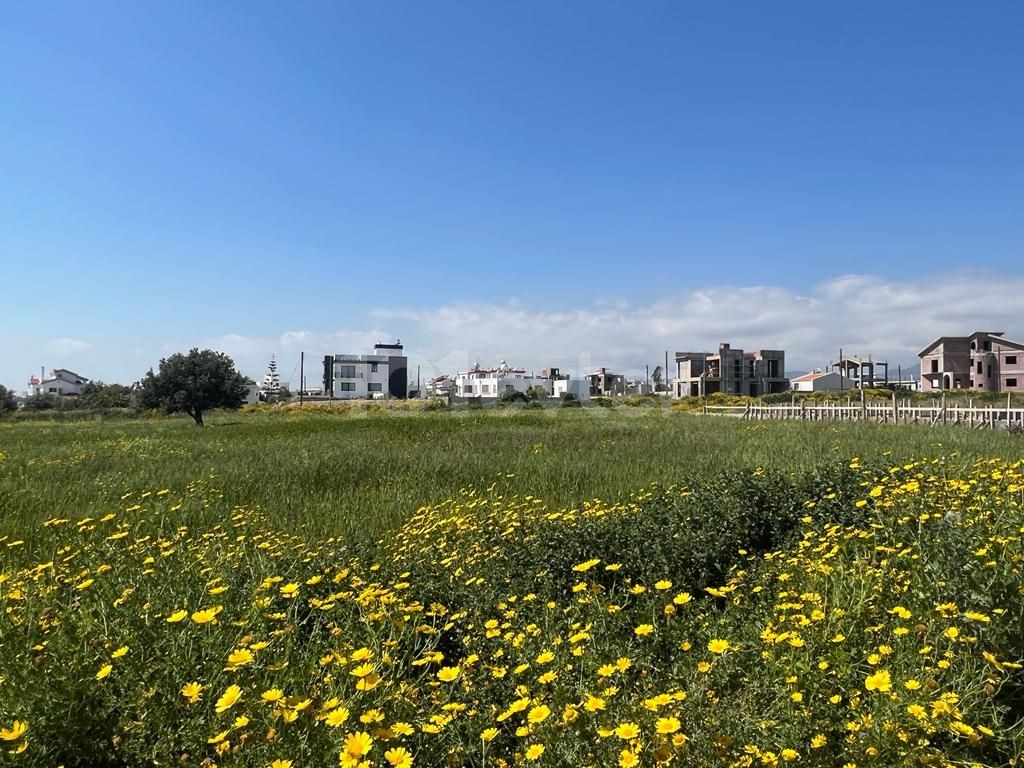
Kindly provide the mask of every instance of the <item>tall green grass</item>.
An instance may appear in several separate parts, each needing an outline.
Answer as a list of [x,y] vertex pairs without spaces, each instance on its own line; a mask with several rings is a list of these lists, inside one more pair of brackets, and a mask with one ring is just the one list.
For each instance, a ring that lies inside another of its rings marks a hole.
[[307,526],[313,533],[340,534],[355,542],[372,540],[398,524],[421,505],[449,498],[466,486],[485,487],[495,483],[503,492],[538,495],[553,505],[570,505],[593,497],[614,500],[652,482],[667,483],[724,469],[757,466],[803,471],[831,457],[887,456],[893,463],[927,455],[944,455],[964,465],[976,457],[1022,458],[1024,440],[996,432],[866,424],[749,423],[727,418],[691,416],[666,409],[562,409],[538,411],[336,414],[293,412],[286,414],[223,414],[202,430],[181,419],[67,423],[0,423],[0,450],[7,458],[0,467],[0,533],[24,532],[48,517],[97,515],[118,506],[123,493],[168,488],[176,492],[198,479],[223,491],[223,498],[210,504],[205,515],[225,515],[235,505],[260,506],[286,526]]

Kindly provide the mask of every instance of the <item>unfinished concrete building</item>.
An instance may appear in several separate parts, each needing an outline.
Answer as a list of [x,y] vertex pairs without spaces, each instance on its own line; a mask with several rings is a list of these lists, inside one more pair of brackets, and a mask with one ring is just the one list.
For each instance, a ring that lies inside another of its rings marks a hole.
[[676,365],[675,388],[675,397],[704,396],[719,392],[727,394],[755,396],[787,391],[790,385],[785,373],[785,353],[781,350],[762,350],[748,353],[741,349],[733,349],[728,343],[721,343],[717,353],[697,352],[677,352],[675,356]]
[[990,332],[980,331],[964,337],[943,336],[937,339],[919,353],[921,364],[921,390],[926,392],[947,389],[971,389],[975,391],[1002,392],[1024,392],[1024,344],[1004,338],[1004,332]]
[[889,365],[887,361],[875,361],[871,356],[864,358],[858,356],[843,357],[831,366],[845,379],[851,381],[854,388],[875,388],[889,387]]

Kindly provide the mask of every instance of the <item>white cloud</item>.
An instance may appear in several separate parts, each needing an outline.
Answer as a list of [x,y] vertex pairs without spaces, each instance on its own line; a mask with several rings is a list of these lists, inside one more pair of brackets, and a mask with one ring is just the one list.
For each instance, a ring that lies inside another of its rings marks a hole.
[[49,348],[55,353],[59,355],[75,355],[93,350],[93,345],[86,341],[72,338],[60,338],[50,341],[48,344]]
[[[477,360],[486,365],[503,360],[532,370],[553,365],[574,372],[601,365],[634,374],[664,362],[664,352],[712,350],[723,340],[746,349],[785,348],[789,371],[824,366],[842,350],[905,364],[916,363],[918,351],[939,335],[969,333],[975,330],[1005,330],[1010,338],[1024,339],[1024,275],[996,275],[976,270],[895,281],[869,275],[843,275],[819,284],[803,294],[778,286],[708,286],[638,305],[611,298],[585,307],[539,307],[526,300],[442,304],[428,309],[381,308],[371,312],[363,329],[287,330],[272,338],[234,333],[188,341],[153,339],[149,354],[124,355],[112,341],[105,355],[78,339],[59,339],[46,345],[66,366],[70,357],[86,376],[128,382],[168,353],[199,346],[226,351],[245,374],[260,378],[272,354],[276,355],[283,380],[298,384],[299,353],[305,351],[307,383],[319,381],[322,354],[371,352],[374,342],[404,339],[413,377],[419,364],[423,378],[464,369]],[[0,371],[11,384],[18,384],[29,371],[38,370],[38,346],[27,339],[16,340]]]
[[1007,331],[1011,337],[1024,337],[1024,276],[1005,278],[972,271],[898,282],[867,275],[845,275],[819,284],[804,296],[777,286],[712,287],[664,298],[648,305],[621,305],[571,309],[531,310],[519,304],[464,303],[423,310],[382,309],[373,314],[378,321],[411,327],[415,355],[427,361],[445,360],[458,349],[457,358],[492,363],[502,358],[530,369],[553,365],[574,370],[596,364],[636,372],[664,361],[664,352],[711,350],[724,340],[745,349],[780,348],[787,351],[787,366],[793,370],[822,366],[837,357],[841,346],[846,354],[867,354],[896,363],[915,363],[918,351],[939,335],[968,333],[978,329]]

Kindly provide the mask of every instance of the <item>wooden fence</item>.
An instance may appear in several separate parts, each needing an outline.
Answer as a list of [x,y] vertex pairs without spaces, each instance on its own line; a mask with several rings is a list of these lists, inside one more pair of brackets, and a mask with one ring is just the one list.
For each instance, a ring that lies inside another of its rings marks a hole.
[[946,403],[945,398],[930,405],[913,404],[908,400],[899,400],[894,397],[891,402],[881,403],[862,399],[857,403],[851,397],[844,402],[813,402],[793,400],[790,404],[760,404],[752,402],[745,405],[703,405],[704,414],[724,415],[750,420],[849,421],[867,421],[892,424],[959,425],[979,429],[1024,429],[1024,407],[1012,407],[1009,397],[1005,406],[975,406],[969,401],[967,405]]

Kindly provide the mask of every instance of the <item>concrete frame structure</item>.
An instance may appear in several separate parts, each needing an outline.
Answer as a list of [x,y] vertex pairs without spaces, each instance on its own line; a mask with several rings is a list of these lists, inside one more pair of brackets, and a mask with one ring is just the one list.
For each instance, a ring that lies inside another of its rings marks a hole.
[[734,349],[727,343],[720,343],[718,353],[696,352],[679,352],[675,353],[676,369],[674,396],[678,398],[690,396],[705,396],[719,392],[727,394],[753,396],[788,391],[790,383],[785,374],[785,352],[781,350],[760,350],[748,353],[741,349]]
[[[851,357],[844,357],[832,365],[844,379],[851,381],[853,388],[863,388],[888,387],[890,383],[889,378],[889,365],[887,361],[874,361],[870,355],[867,359],[856,356]],[[880,367],[883,371],[881,377],[876,376],[876,371]]]
[[621,396],[625,394],[626,385],[624,374],[616,374],[602,367],[586,375],[587,387],[590,396],[601,397]]
[[947,389],[968,389],[985,392],[1024,392],[1024,344],[1006,339],[1002,331],[978,331],[968,336],[958,337],[948,336],[940,337],[919,353],[921,364],[921,390],[926,392]]

